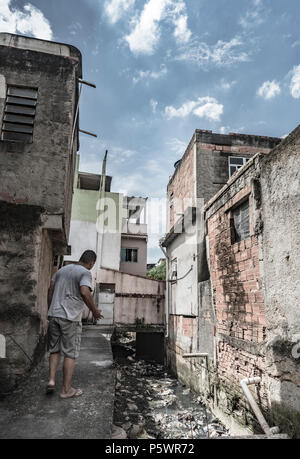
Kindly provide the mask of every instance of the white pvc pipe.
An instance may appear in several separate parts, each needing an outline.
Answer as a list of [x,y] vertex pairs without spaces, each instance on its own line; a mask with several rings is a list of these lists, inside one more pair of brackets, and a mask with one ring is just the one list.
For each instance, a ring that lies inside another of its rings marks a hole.
[[240,384],[242,388],[244,393],[248,400],[251,407],[252,408],[259,423],[266,435],[271,436],[276,433],[278,433],[278,428],[276,427],[270,428],[264,417],[253,396],[248,387],[249,385],[254,384],[258,384],[262,381],[260,377],[254,377],[252,378],[246,378],[240,381]]

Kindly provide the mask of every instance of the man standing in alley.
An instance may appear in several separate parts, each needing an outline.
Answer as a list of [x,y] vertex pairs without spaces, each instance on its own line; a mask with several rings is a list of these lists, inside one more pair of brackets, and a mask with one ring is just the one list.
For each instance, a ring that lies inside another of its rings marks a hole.
[[60,397],[65,399],[75,397],[82,395],[82,390],[72,388],[71,383],[75,366],[75,362],[79,355],[82,327],[81,321],[84,304],[91,310],[94,317],[96,320],[103,318],[101,311],[97,310],[92,294],[92,276],[90,271],[93,267],[96,261],[96,255],[92,250],[87,250],[82,255],[78,263],[68,265],[60,269],[53,277],[48,291],[49,343],[50,358],[49,363],[49,382],[47,388],[47,393],[52,393],[55,389],[55,376],[62,356],[64,357],[63,368],[63,388]]

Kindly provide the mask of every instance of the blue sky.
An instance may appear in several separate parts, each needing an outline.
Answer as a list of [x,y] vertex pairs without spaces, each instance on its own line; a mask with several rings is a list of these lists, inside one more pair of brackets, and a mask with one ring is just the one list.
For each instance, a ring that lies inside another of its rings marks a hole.
[[[168,178],[172,175],[174,162],[181,157],[195,129],[209,129],[221,133],[236,132],[283,137],[299,125],[300,73],[300,0],[35,0],[0,0],[0,30],[73,44],[81,50],[83,57],[84,78],[96,84],[97,90],[84,88],[80,109],[81,128],[98,134],[98,140],[81,135],[81,170],[99,173],[105,149],[109,150],[108,173],[113,176],[113,191],[156,199],[165,197]],[[164,231],[162,226],[149,239],[149,261],[159,258],[161,253],[157,246],[158,235]]]

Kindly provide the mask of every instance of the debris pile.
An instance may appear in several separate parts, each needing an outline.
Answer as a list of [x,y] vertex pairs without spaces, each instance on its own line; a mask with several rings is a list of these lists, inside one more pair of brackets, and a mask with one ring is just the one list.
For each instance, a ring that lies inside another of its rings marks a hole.
[[228,436],[228,433],[219,421],[212,416],[201,402],[201,398],[196,396],[180,382],[167,373],[165,367],[156,363],[135,360],[135,343],[132,337],[125,335],[125,337],[119,336],[117,341],[113,342],[114,357],[117,368],[117,376],[115,400],[114,424],[120,427],[127,433],[127,437],[133,439],[184,439],[215,438]]

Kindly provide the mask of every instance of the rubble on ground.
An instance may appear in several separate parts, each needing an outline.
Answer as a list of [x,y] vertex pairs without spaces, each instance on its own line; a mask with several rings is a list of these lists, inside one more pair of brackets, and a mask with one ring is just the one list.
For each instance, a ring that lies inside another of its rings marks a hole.
[[154,362],[136,361],[133,357],[135,343],[132,338],[125,335],[124,340],[119,338],[113,345],[117,370],[117,378],[115,398],[115,404],[114,423],[122,428],[130,439],[184,439],[217,438],[230,435],[218,420],[214,418],[201,402],[200,397],[195,396],[192,392],[177,380],[167,373],[165,367]]

